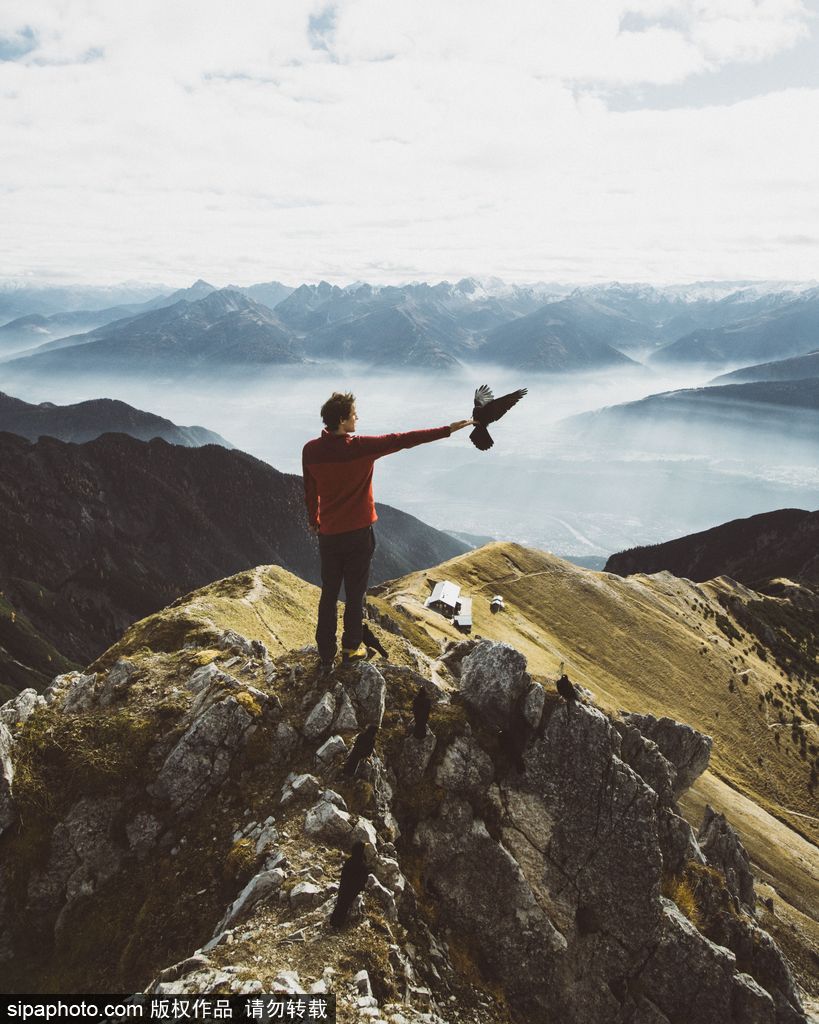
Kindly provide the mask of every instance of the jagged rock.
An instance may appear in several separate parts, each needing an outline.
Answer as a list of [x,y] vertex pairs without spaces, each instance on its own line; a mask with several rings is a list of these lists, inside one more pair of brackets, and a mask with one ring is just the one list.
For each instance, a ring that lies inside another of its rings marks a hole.
[[418,784],[427,768],[434,752],[437,742],[435,733],[428,727],[426,734],[421,740],[410,734],[406,737],[403,744],[398,768],[399,776],[403,785],[413,786]]
[[175,812],[189,814],[226,778],[233,755],[255,729],[253,717],[232,695],[209,707],[195,719],[165,760],[152,789],[154,795],[169,802]]
[[316,759],[321,765],[327,766],[346,755],[348,749],[342,737],[337,735],[332,735],[316,752]]
[[372,664],[364,662],[360,667],[358,677],[354,685],[353,691],[359,710],[359,719],[362,729],[371,723],[380,727],[383,717],[385,706],[386,684],[383,676]]
[[708,767],[712,745],[712,738],[697,731],[691,727],[666,717],[658,719],[651,715],[642,715],[634,713],[627,713],[623,715],[625,721],[633,725],[646,737],[656,744],[664,758],[674,766],[677,774],[673,786],[674,799],[678,799]]
[[686,820],[667,807],[659,807],[658,812],[658,836],[665,870],[674,875],[681,874],[686,864],[691,861],[704,864],[705,859],[692,829]]
[[108,707],[125,694],[138,672],[137,668],[132,662],[125,659],[119,659],[107,674],[99,687],[97,694],[97,701],[100,707]]
[[275,845],[279,838],[279,833],[273,824],[269,824],[262,828],[256,838],[255,853],[258,858],[268,854],[274,849]]
[[216,945],[221,934],[235,922],[243,913],[248,911],[261,900],[280,888],[286,877],[285,871],[280,868],[275,868],[258,872],[244,887],[235,901],[231,904],[222,920],[215,930],[214,937],[202,950],[207,952]]
[[749,911],[755,910],[755,896],[753,876],[748,856],[736,832],[723,815],[715,811],[707,804],[698,835],[699,845],[708,863],[724,875],[729,889]]
[[377,844],[377,834],[374,826],[366,817],[358,817],[348,840],[350,846],[359,841],[370,844],[374,849]]
[[[671,1020],[684,1020],[689,1024],[720,1024],[731,1019],[731,1010],[734,988],[732,979],[735,973],[736,959],[733,952],[706,939],[671,901],[662,899],[662,918],[657,944],[642,974],[649,996]],[[680,965],[684,963],[688,970],[680,971]]]
[[460,684],[460,690],[466,702],[477,711],[493,729],[508,729],[514,722],[514,713],[531,683],[526,668],[525,658],[517,651],[507,644],[484,640],[463,660]]
[[350,814],[326,800],[322,800],[308,810],[305,820],[305,833],[310,837],[320,841],[345,846],[348,841],[353,829],[353,822]]
[[215,640],[216,646],[224,650],[228,650],[232,648],[236,648],[243,654],[249,657],[259,657],[263,656],[267,653],[264,645],[261,641],[255,640],[251,640],[232,630],[228,629],[220,632]]
[[0,836],[15,821],[16,813],[12,796],[12,787],[14,776],[14,768],[12,758],[13,739],[9,729],[4,722],[0,722]]
[[320,782],[316,777],[310,774],[304,774],[296,775],[292,773],[285,779],[280,800],[280,805],[285,806],[296,799],[314,799],[320,791]]
[[225,675],[213,661],[196,669],[190,676],[185,685],[188,690],[194,694],[197,694]]
[[661,804],[670,806],[674,798],[674,787],[677,776],[677,771],[673,764],[662,754],[657,744],[643,734],[635,725],[628,721],[619,721],[614,723],[621,737],[621,747],[620,756],[657,794]]
[[277,975],[272,984],[272,991],[296,994],[304,994],[305,990],[302,986],[300,977],[298,973],[294,971],[281,971]]
[[342,796],[337,792],[331,789],[326,789],[321,794],[321,800],[331,803],[345,811],[348,809],[346,802]]
[[64,677],[57,677],[66,679],[70,682],[62,704],[63,713],[73,713],[90,710],[94,705],[95,701],[96,674],[71,673]]
[[398,914],[395,899],[392,892],[387,888],[381,884],[374,874],[370,874],[367,879],[366,888],[367,894],[378,904],[386,920],[392,922],[397,920]]
[[296,729],[286,721],[280,721],[276,726],[272,748],[273,757],[276,762],[284,762],[289,760],[297,747],[299,742],[299,735]]
[[324,898],[324,894],[320,888],[312,882],[304,881],[296,884],[290,892],[289,898],[291,906],[295,908],[311,908],[316,906],[322,902]]
[[37,708],[46,705],[46,700],[32,688],[25,688],[17,696],[4,704],[0,708],[0,724],[4,724],[10,731],[25,723]]
[[403,893],[406,885],[406,880],[400,868],[398,861],[393,858],[379,855],[375,860],[373,867],[373,872],[379,881],[395,894],[399,896]]
[[95,798],[85,797],[74,804],[64,819],[55,826],[52,833],[49,858],[44,870],[32,872],[28,887],[28,906],[32,914],[44,920],[53,920],[58,913],[54,931],[59,929],[67,909],[78,897],[91,895],[99,886],[118,872],[123,854],[112,838],[113,827],[121,808],[121,802],[115,798]]
[[535,729],[539,726],[544,708],[546,695],[543,687],[538,683],[533,682],[526,694],[523,705],[523,715],[530,728]]
[[317,739],[329,729],[333,721],[336,707],[335,699],[332,693],[326,692],[310,712],[304,724],[302,731],[305,737],[312,740]]
[[139,857],[143,857],[154,845],[162,829],[162,824],[153,815],[141,810],[126,826],[126,834],[129,846]]
[[455,641],[449,640],[438,661],[443,664],[455,680],[459,680],[461,676],[463,659],[476,648],[478,641],[472,640]]
[[357,731],[359,727],[357,718],[351,701],[345,690],[341,686],[338,702],[338,710],[333,725],[334,731]]
[[774,1002],[770,995],[762,989],[750,975],[738,972],[733,978],[732,1006],[733,1020],[747,1024],[776,1024],[777,1015]]
[[471,796],[474,800],[487,789],[494,776],[494,766],[491,759],[470,736],[458,736],[450,745],[445,752],[436,774],[436,782],[441,787],[455,793]]

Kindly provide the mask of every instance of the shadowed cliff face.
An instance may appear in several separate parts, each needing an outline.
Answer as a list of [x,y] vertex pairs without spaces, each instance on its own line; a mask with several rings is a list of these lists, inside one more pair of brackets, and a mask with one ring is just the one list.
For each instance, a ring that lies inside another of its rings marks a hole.
[[[6,685],[25,687],[27,672],[34,671],[36,684],[43,686],[56,670],[91,660],[116,639],[130,623],[162,607],[188,591],[253,565],[275,563],[308,580],[319,583],[318,543],[307,528],[301,478],[280,473],[252,456],[212,445],[191,450],[156,440],[145,443],[120,434],[108,434],[80,446],[45,438],[34,444],[13,435],[0,434],[0,591],[0,643],[9,653]],[[379,506],[378,545],[371,570],[374,583],[465,551],[465,545],[396,510]]]
[[[529,675],[524,657],[505,643],[466,641],[434,665],[402,637],[389,636],[396,663],[362,664],[319,675],[316,651],[306,648],[272,657],[270,646],[283,642],[267,628],[286,573],[257,569],[203,589],[132,629],[86,672],[59,676],[42,698],[30,690],[0,710],[3,775],[0,787],[0,954],[11,991],[149,989],[154,992],[268,992],[276,984],[338,995],[340,1021],[389,1020],[534,1024],[543,1020],[707,1024],[805,1021],[789,968],[753,916],[753,883],[740,842],[723,818],[708,813],[699,837],[679,815],[676,799],[708,765],[711,738],[669,719],[603,713],[586,691],[570,706]],[[341,929],[329,926],[342,866],[356,842],[365,843],[369,877]],[[343,765],[355,737],[370,724],[379,726],[374,754],[350,777]],[[426,736],[413,736],[412,705],[421,686],[433,700]]]

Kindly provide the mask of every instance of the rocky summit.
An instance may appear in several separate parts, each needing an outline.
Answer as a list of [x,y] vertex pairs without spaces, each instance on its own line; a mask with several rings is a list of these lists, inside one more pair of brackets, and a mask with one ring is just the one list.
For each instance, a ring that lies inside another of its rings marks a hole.
[[[0,958],[7,991],[144,991],[152,993],[335,993],[340,1022],[459,1024],[590,1024],[794,1024],[807,1020],[789,964],[759,922],[748,858],[730,822],[709,808],[698,832],[682,817],[677,801],[709,763],[712,738],[669,718],[603,712],[585,687],[571,703],[557,696],[552,680],[533,678],[523,655],[505,642],[466,640],[431,659],[402,639],[399,657],[321,672],[314,648],[272,654],[264,628],[239,632],[226,599],[221,617],[197,615],[196,596],[136,627],[85,671],[58,675],[42,695],[28,689],[0,708]],[[341,924],[330,923],[348,853],[362,843],[367,876]],[[375,749],[352,773],[344,768],[354,741],[368,726],[377,726]],[[433,701],[426,735],[415,736],[412,706],[421,687]]]

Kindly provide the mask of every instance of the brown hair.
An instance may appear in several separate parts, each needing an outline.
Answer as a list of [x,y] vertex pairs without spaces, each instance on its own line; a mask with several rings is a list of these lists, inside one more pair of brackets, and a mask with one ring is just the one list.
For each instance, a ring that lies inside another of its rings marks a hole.
[[355,400],[355,396],[351,393],[344,393],[334,392],[321,408],[321,416],[328,430],[335,431],[342,422],[350,417]]

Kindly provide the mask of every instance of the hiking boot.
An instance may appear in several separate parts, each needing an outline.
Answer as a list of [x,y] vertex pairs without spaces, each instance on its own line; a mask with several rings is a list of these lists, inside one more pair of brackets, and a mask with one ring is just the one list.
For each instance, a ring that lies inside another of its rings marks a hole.
[[342,662],[347,663],[364,660],[368,659],[368,649],[362,642],[357,648],[353,649],[342,648]]

